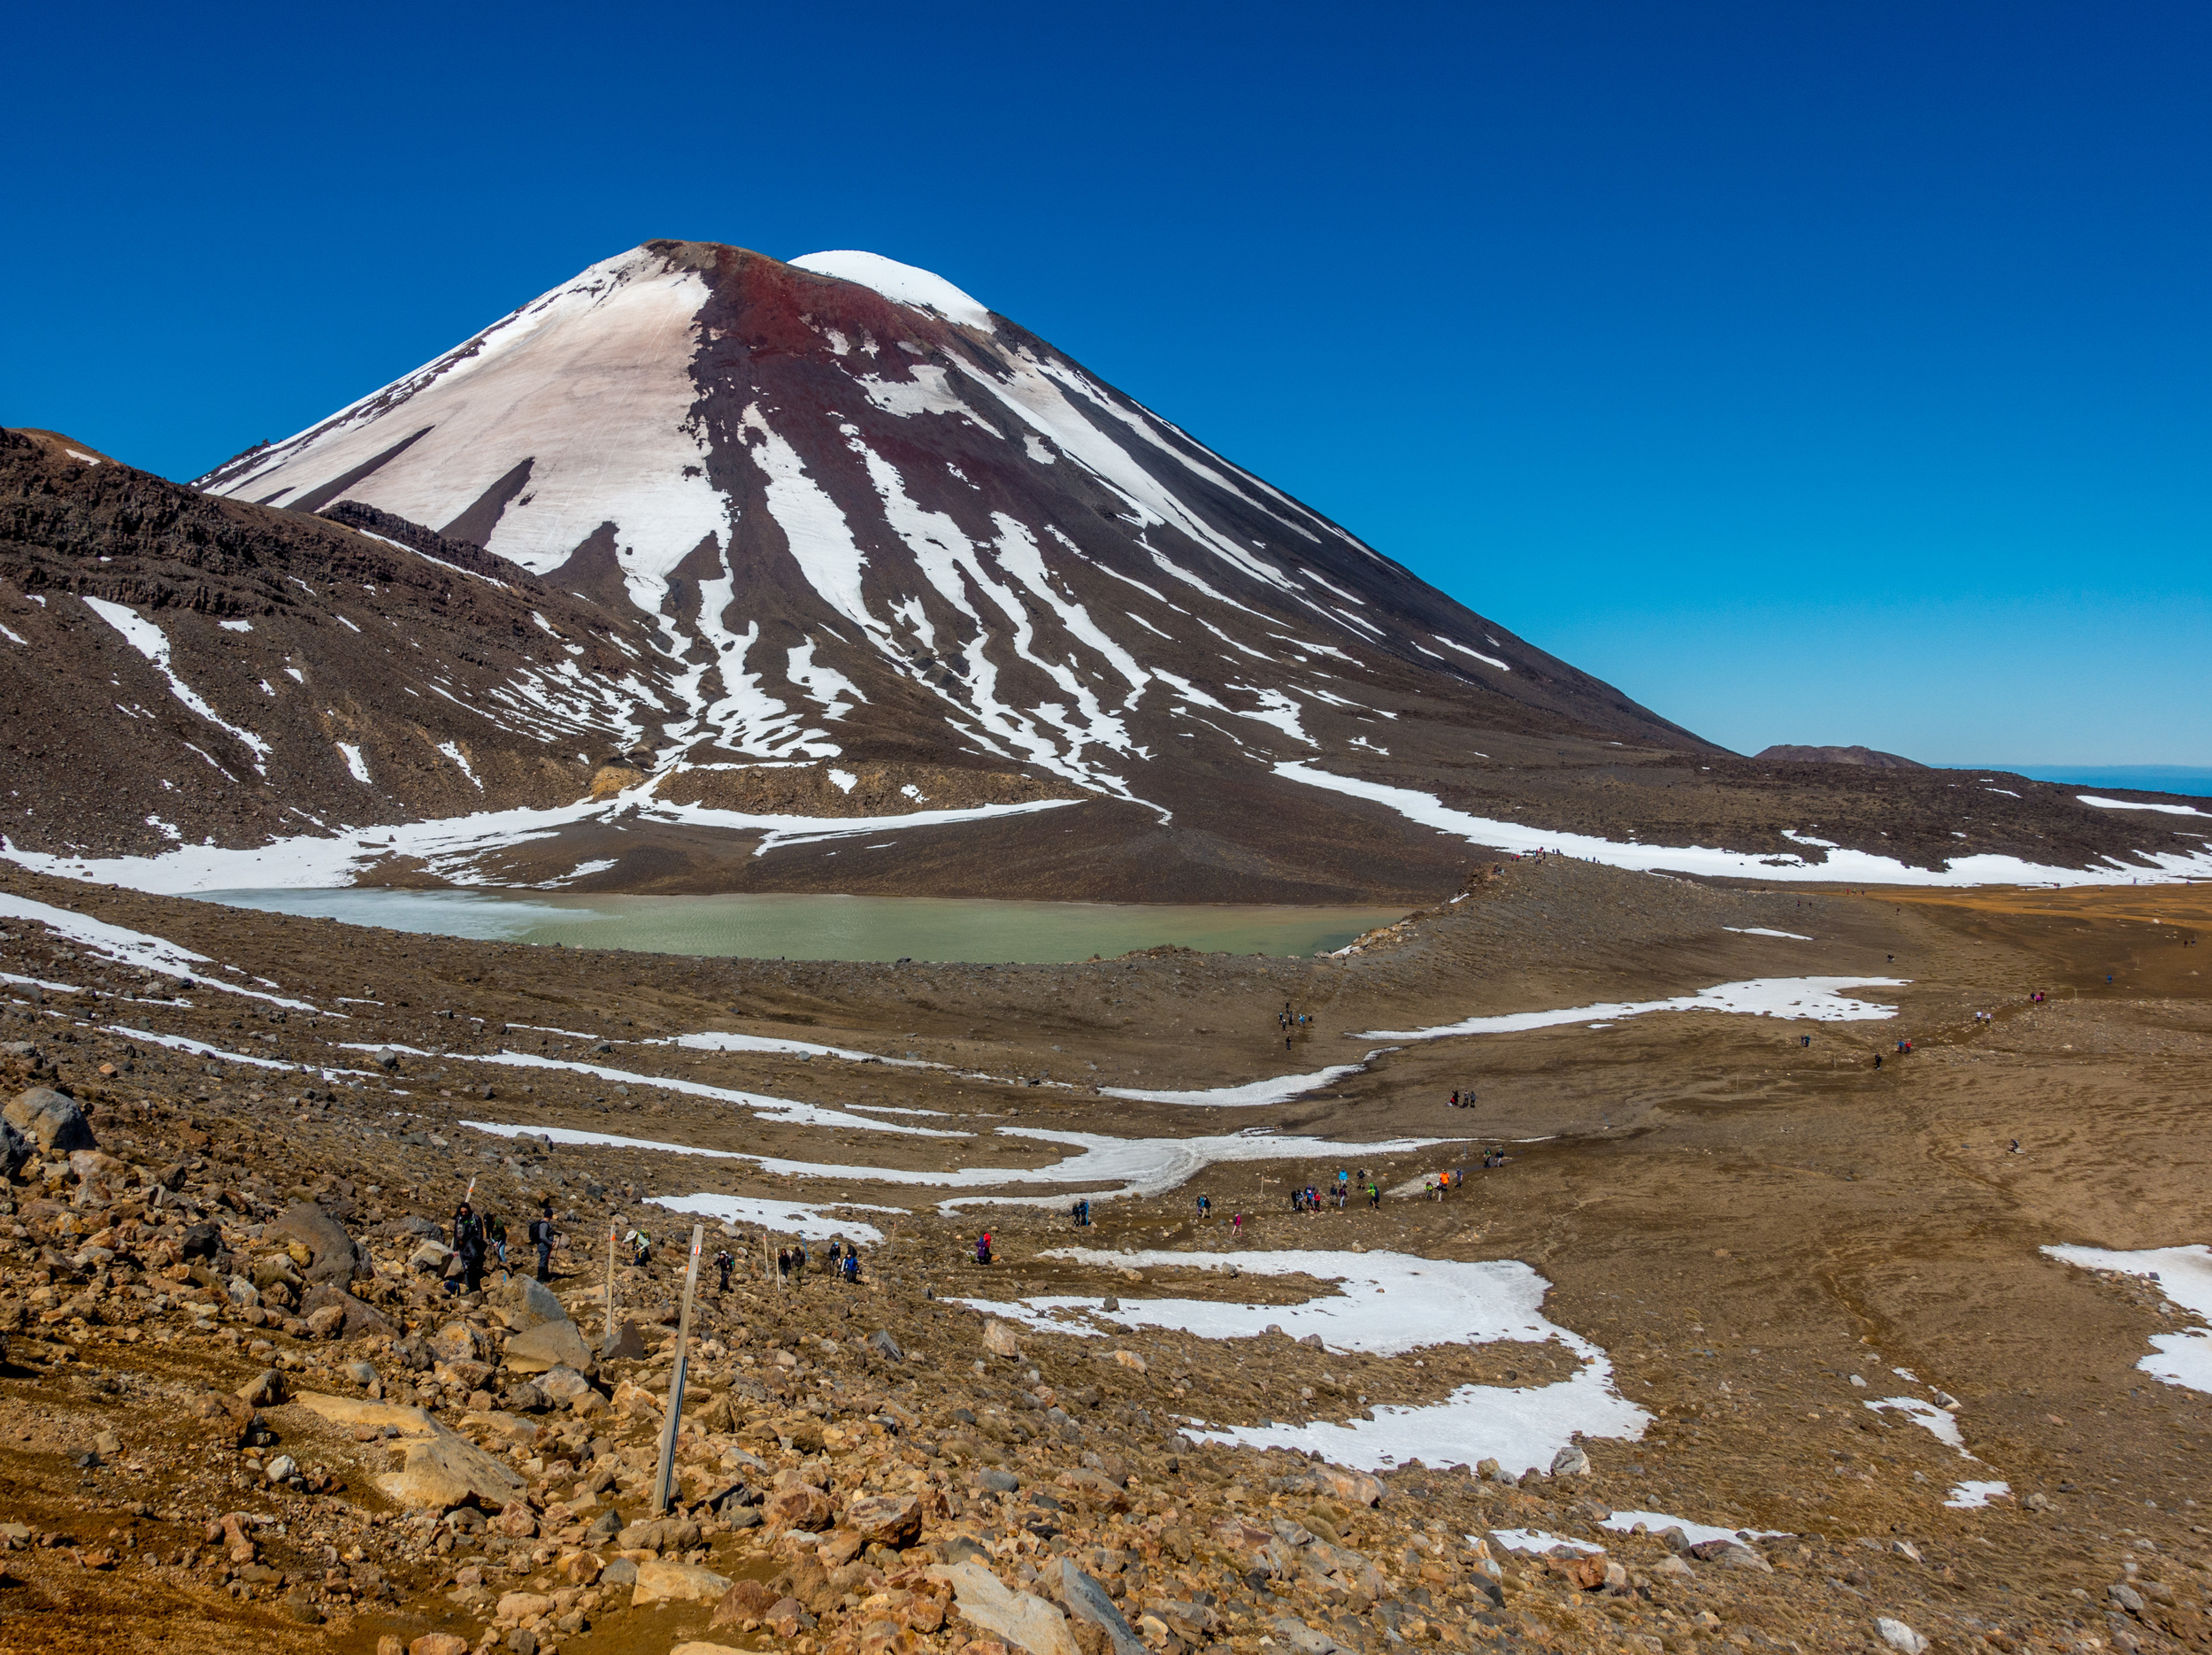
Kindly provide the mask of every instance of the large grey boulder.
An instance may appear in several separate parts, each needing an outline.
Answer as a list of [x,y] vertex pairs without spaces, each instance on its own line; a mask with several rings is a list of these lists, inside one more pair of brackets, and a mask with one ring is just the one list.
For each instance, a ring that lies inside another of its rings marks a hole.
[[1102,1584],[1078,1567],[1071,1559],[1060,1559],[1059,1597],[1070,1614],[1097,1627],[1106,1635],[1115,1655],[1150,1655]]
[[971,1558],[956,1566],[930,1567],[928,1576],[951,1584],[957,1613],[967,1620],[1004,1642],[1036,1655],[1079,1655],[1079,1647],[1060,1609],[1031,1593],[1010,1590],[983,1564]]
[[298,1241],[309,1252],[311,1259],[302,1273],[309,1283],[329,1282],[342,1284],[374,1274],[366,1254],[340,1221],[312,1202],[292,1205],[264,1228],[262,1239],[265,1243],[280,1244],[286,1241]]
[[565,1307],[551,1289],[531,1275],[517,1274],[502,1291],[500,1309],[510,1328],[522,1332],[548,1323],[570,1320]]
[[561,1366],[584,1373],[595,1366],[594,1353],[572,1323],[565,1318],[557,1321],[547,1321],[509,1338],[504,1348],[503,1365],[511,1371],[524,1374],[542,1374]]
[[350,1338],[365,1334],[392,1334],[396,1330],[381,1312],[334,1283],[326,1282],[312,1286],[301,1300],[301,1315],[309,1316],[325,1308],[334,1307],[343,1314],[339,1336]]
[[32,1088],[24,1091],[0,1110],[0,1119],[35,1143],[41,1154],[52,1158],[65,1155],[73,1151],[97,1149],[97,1143],[77,1102],[49,1088]]
[[466,1503],[497,1510],[524,1497],[526,1484],[506,1463],[479,1448],[421,1408],[305,1392],[296,1398],[297,1404],[334,1425],[349,1428],[371,1427],[396,1431],[397,1439],[386,1445],[401,1459],[397,1466],[370,1480],[387,1498],[407,1509],[444,1511]]

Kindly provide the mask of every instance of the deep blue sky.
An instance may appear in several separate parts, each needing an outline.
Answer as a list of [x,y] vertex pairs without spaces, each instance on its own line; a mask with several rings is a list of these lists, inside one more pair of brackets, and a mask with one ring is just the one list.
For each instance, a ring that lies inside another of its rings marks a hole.
[[2212,764],[2212,8],[2185,3],[1717,4],[697,6],[28,7],[11,18],[0,259],[0,423],[51,426],[178,478],[302,426],[434,355],[590,262],[654,235],[727,240],[780,256],[856,246],[933,268],[1493,618],[1724,743],[1861,742],[1930,759]]

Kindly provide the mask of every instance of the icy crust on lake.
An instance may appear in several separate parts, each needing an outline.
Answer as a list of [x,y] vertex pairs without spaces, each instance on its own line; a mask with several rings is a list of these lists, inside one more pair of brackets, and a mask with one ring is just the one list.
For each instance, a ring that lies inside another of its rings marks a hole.
[[2084,869],[2037,866],[2009,856],[1978,854],[1952,858],[1940,871],[1912,866],[1894,859],[1839,847],[1826,848],[1825,860],[1816,863],[1796,856],[1768,856],[1699,846],[1679,847],[1619,843],[1582,834],[1526,827],[1455,810],[1419,791],[1334,774],[1299,760],[1275,763],[1274,774],[1315,787],[1383,804],[1413,821],[1462,836],[1473,844],[1522,853],[1546,851],[1625,869],[1733,877],[1786,882],[1855,883],[1963,887],[1993,884],[2094,886],[2129,882],[2165,883],[2212,876],[2212,848],[2191,852],[2139,850],[2140,866],[2105,858],[2104,866]]
[[804,255],[788,261],[794,267],[857,283],[902,304],[933,312],[956,323],[991,331],[995,327],[987,307],[934,273],[871,252],[854,250],[833,250]]
[[474,865],[485,856],[551,837],[564,828],[587,822],[610,823],[627,813],[638,820],[761,832],[757,857],[786,844],[803,844],[887,831],[982,820],[1055,809],[1082,801],[1064,799],[913,812],[896,816],[821,818],[741,812],[671,803],[654,797],[665,771],[622,793],[555,807],[526,807],[273,840],[264,846],[239,849],[181,844],[151,856],[90,858],[30,851],[0,837],[0,856],[32,871],[157,894],[185,896],[241,889],[324,889],[349,884],[365,866],[388,857],[420,858],[430,873],[456,885],[494,884]]
[[1576,1437],[1636,1439],[1651,1417],[1615,1390],[1610,1360],[1601,1348],[1541,1315],[1548,1282],[1520,1260],[1448,1261],[1390,1251],[1123,1252],[1066,1247],[1041,1256],[1123,1268],[1236,1269],[1260,1276],[1305,1275],[1337,1283],[1339,1290],[1291,1305],[1125,1297],[1110,1316],[1098,1297],[1041,1297],[1004,1303],[973,1298],[958,1301],[1041,1329],[1100,1337],[1106,1320],[1225,1340],[1255,1337],[1277,1326],[1293,1339],[1317,1334],[1329,1350],[1392,1357],[1439,1344],[1477,1345],[1502,1341],[1562,1344],[1578,1359],[1578,1371],[1566,1381],[1531,1387],[1462,1386],[1437,1405],[1375,1406],[1372,1420],[1218,1428],[1194,1423],[1184,1428],[1194,1438],[1312,1452],[1355,1469],[1375,1470],[1417,1458],[1432,1466],[1497,1458],[1504,1466],[1542,1467]]
[[1662,1011],[1713,1011],[1797,1020],[1835,1021],[1888,1020],[1898,1014],[1894,1006],[1847,997],[1837,991],[1847,988],[1908,986],[1909,980],[1878,977],[1806,977],[1751,980],[1716,985],[1694,994],[1639,1003],[1601,1003],[1579,1007],[1471,1017],[1455,1023],[1411,1030],[1367,1030],[1347,1036],[1358,1039],[1421,1040],[1462,1035],[1518,1032],[1585,1021],[1595,1018],[1616,1020]]
[[[850,1212],[897,1212],[902,1209],[849,1204],[813,1204],[759,1197],[705,1194],[649,1197],[648,1203],[679,1213],[711,1219],[728,1224],[749,1224],[778,1235],[790,1235],[809,1242],[841,1238],[874,1243],[883,1240],[882,1233],[870,1223],[837,1215]],[[736,1268],[741,1275],[758,1262],[741,1256]]]
[[[2088,1269],[2122,1274],[2150,1280],[2170,1302],[2202,1320],[2212,1321],[2212,1248],[2198,1245],[2125,1251],[2071,1245],[2047,1245],[2040,1250],[2054,1259]],[[2212,1328],[2201,1327],[2149,1336],[2154,1351],[2137,1363],[2137,1367],[2167,1383],[2212,1394]]]

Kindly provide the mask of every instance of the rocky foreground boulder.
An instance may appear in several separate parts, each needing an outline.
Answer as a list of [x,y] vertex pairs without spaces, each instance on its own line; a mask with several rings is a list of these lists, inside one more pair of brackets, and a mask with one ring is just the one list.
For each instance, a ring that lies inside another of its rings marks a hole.
[[63,1158],[73,1151],[94,1151],[98,1148],[96,1137],[76,1100],[60,1092],[41,1086],[23,1090],[0,1111],[0,1119],[35,1146],[39,1155]]

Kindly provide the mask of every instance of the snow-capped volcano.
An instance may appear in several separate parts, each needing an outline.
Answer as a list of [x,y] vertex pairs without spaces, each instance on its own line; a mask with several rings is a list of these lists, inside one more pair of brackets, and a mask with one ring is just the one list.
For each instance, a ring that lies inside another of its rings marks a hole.
[[2177,802],[2150,820],[2016,779],[1965,788],[1947,772],[1764,764],[1728,756],[1463,606],[938,276],[866,252],[826,252],[787,263],[727,246],[658,241],[599,265],[298,436],[241,455],[188,489],[51,433],[0,433],[0,698],[27,714],[6,752],[0,858],[172,890],[282,883],[482,881],[618,890],[812,890],[1207,901],[1426,901],[1455,886],[1481,847],[1555,846],[1628,866],[1778,879],[2177,878],[2206,865],[2200,812]]
[[199,481],[210,492],[300,512],[355,501],[498,554],[548,581],[645,617],[660,658],[637,727],[660,764],[902,757],[1025,767],[1081,792],[1174,809],[1191,757],[1260,764],[1378,753],[1402,742],[1409,702],[1455,726],[1537,723],[1682,747],[1694,740],[1429,588],[1334,524],[1218,456],[939,276],[865,252],[824,252],[786,263],[729,246],[657,241],[595,266],[420,369],[288,441],[244,454]]

